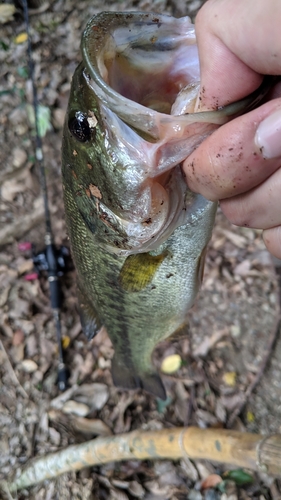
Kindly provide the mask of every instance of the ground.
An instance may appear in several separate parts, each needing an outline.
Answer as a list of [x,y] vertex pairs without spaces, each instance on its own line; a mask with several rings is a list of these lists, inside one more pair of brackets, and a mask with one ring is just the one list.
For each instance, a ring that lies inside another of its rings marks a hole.
[[[159,368],[166,355],[177,353],[183,359],[182,367],[172,376],[162,376],[168,392],[167,404],[163,405],[147,394],[116,389],[112,383],[110,368],[113,349],[104,330],[90,344],[83,336],[76,308],[75,270],[69,268],[63,279],[62,332],[65,338],[65,360],[70,371],[69,390],[64,398],[60,398],[56,382],[58,360],[55,328],[49,303],[46,278],[28,280],[24,277],[34,271],[29,251],[19,249],[19,242],[30,241],[40,250],[44,245],[44,219],[38,173],[34,158],[32,127],[28,118],[32,92],[27,70],[27,44],[21,36],[26,30],[19,7],[13,19],[1,25],[0,44],[0,152],[1,159],[0,182],[1,189],[0,210],[0,357],[1,361],[0,402],[0,479],[5,479],[32,458],[99,435],[116,434],[136,429],[159,429],[172,426],[195,425],[201,427],[223,427],[227,425],[243,431],[270,433],[280,431],[280,407],[281,386],[280,365],[281,343],[278,327],[280,298],[278,262],[272,260],[265,248],[259,231],[234,227],[219,213],[207,256],[203,286],[195,305],[190,312],[189,335],[182,339],[163,343],[155,350],[154,361]],[[280,484],[264,475],[254,475],[252,485],[239,487],[233,482],[228,483],[224,492],[202,486],[202,481],[215,472],[221,476],[230,467],[204,462],[191,462],[186,458],[179,461],[127,462],[86,469],[77,474],[66,474],[57,479],[18,493],[14,498],[47,499],[171,499],[280,499]],[[82,30],[89,17],[105,9],[102,0],[87,1],[56,0],[43,12],[31,11],[30,17],[36,80],[40,103],[51,110],[51,128],[43,139],[43,143],[53,229],[56,244],[69,246],[65,227],[60,174],[60,155],[62,126],[73,72],[80,59],[79,47]],[[188,14],[194,17],[202,2],[197,0],[179,2],[160,0],[107,1],[106,10],[142,10],[171,13],[177,16]],[[92,425],[90,430],[74,414],[80,411]],[[269,351],[270,358],[265,369],[264,361]]]

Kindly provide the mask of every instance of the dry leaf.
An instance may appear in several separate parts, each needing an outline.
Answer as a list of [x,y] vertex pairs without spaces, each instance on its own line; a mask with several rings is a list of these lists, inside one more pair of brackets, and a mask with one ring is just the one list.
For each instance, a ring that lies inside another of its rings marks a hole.
[[234,387],[236,384],[236,380],[237,376],[236,372],[232,371],[233,372],[226,372],[223,376],[223,382],[227,385],[231,387]]
[[237,275],[244,277],[242,276],[246,276],[248,275],[251,268],[251,263],[250,261],[246,259],[237,265],[234,269],[234,274]]
[[62,346],[64,350],[68,348],[70,344],[71,340],[69,336],[63,336],[62,341]]
[[81,417],[85,417],[90,411],[90,409],[86,404],[77,402],[73,400],[68,400],[63,406],[62,411],[67,414],[71,414],[76,415]]
[[33,373],[38,369],[38,365],[34,361],[30,359],[25,359],[27,360],[23,360],[20,366],[26,373]]
[[77,417],[72,420],[72,423],[76,430],[82,433],[96,435],[107,436],[112,435],[112,432],[108,425],[105,424],[102,420],[98,419],[89,419],[81,417]]
[[131,481],[129,484],[128,492],[134,497],[139,498],[143,498],[145,495],[145,491],[143,487],[136,481]]
[[12,342],[13,346],[17,346],[23,343],[24,339],[24,332],[22,330],[18,329],[19,330],[16,330],[13,336]]
[[221,477],[217,474],[211,474],[202,482],[201,487],[202,490],[206,489],[213,488],[219,484],[223,481]]
[[28,38],[28,34],[25,32],[21,32],[23,33],[18,34],[15,39],[15,43],[18,44],[20,44],[26,42]]
[[108,399],[109,395],[109,390],[107,384],[97,383],[91,384],[83,384],[77,388],[73,396],[76,401],[84,403],[88,405],[92,410],[90,411],[101,410],[106,403]]
[[171,355],[166,357],[162,362],[161,367],[161,371],[166,374],[171,374],[175,372],[181,367],[182,361],[181,357],[177,354],[173,354]]
[[16,10],[14,5],[8,4],[0,4],[0,24],[4,24],[12,20],[13,20],[13,16]]
[[12,162],[14,167],[18,168],[22,166],[23,166],[27,159],[27,155],[26,151],[18,147],[16,147],[13,152],[13,158]]
[[255,414],[254,416],[253,412],[249,411],[247,411],[246,415],[246,419],[248,423],[253,423],[255,420]]

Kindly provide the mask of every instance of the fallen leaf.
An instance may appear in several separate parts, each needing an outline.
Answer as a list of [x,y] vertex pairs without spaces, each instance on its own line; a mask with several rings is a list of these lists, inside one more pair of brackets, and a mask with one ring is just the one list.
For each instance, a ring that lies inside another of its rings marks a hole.
[[[39,136],[41,137],[45,137],[46,133],[51,130],[52,130],[51,119],[51,113],[49,108],[45,106],[39,104],[38,107],[38,126]],[[26,108],[28,117],[30,123],[33,127],[35,126],[35,122],[34,111],[33,106],[29,104],[26,104]]]
[[13,152],[13,158],[12,162],[14,167],[18,168],[22,166],[23,166],[27,159],[27,155],[26,151],[18,147],[16,147]]
[[23,259],[17,266],[17,268],[19,275],[32,271],[34,268],[34,263],[32,259]]
[[237,376],[236,372],[232,371],[233,372],[228,372],[224,373],[223,377],[223,382],[227,385],[231,387],[234,387],[236,384],[236,380]]
[[63,405],[62,409],[63,413],[76,415],[80,417],[84,417],[90,412],[90,408],[85,404],[84,403],[80,403],[74,400],[69,400]]
[[253,423],[255,420],[255,415],[252,413],[254,412],[248,411],[247,410],[246,417],[248,423]]
[[17,346],[23,343],[24,339],[24,332],[22,330],[18,329],[19,330],[16,330],[13,336],[12,342],[13,346]]
[[253,476],[246,472],[242,469],[238,469],[234,470],[228,471],[223,474],[223,478],[226,479],[234,481],[238,486],[240,486],[253,483]]
[[92,409],[90,411],[101,410],[106,403],[108,399],[109,395],[109,390],[107,384],[97,383],[91,384],[83,384],[77,388],[73,395],[74,399],[79,402],[86,404]]
[[70,344],[71,340],[69,336],[63,336],[62,341],[62,346],[64,350],[68,348]]
[[28,38],[28,34],[25,32],[21,32],[23,33],[18,34],[15,39],[15,43],[18,44],[20,44],[26,42]]
[[53,123],[54,127],[60,129],[63,127],[65,116],[65,110],[58,108],[56,108],[53,112]]
[[20,366],[26,373],[31,373],[35,372],[38,368],[38,366],[35,361],[34,361],[30,359],[25,359],[27,360],[23,360]]
[[112,435],[112,432],[109,426],[105,424],[102,420],[98,419],[89,419],[82,417],[77,417],[72,420],[72,423],[76,430],[82,433],[96,435],[107,436]]
[[13,20],[13,16],[16,10],[15,6],[10,4],[0,4],[0,24],[4,24],[12,20]]
[[60,433],[55,429],[53,427],[49,427],[49,435],[51,442],[57,446],[59,446],[60,445],[61,437]]
[[166,374],[171,374],[175,372],[181,367],[182,361],[181,357],[177,354],[173,354],[171,355],[166,357],[162,362],[161,367],[161,371]]
[[237,275],[244,277],[242,276],[247,276],[249,273],[251,267],[251,263],[249,260],[245,260],[240,263],[234,268],[234,274]]
[[145,491],[143,487],[136,481],[131,481],[129,484],[128,492],[134,497],[139,498],[143,498],[145,495]]
[[206,489],[213,488],[223,481],[223,479],[217,474],[211,474],[202,482],[201,487],[202,490]]

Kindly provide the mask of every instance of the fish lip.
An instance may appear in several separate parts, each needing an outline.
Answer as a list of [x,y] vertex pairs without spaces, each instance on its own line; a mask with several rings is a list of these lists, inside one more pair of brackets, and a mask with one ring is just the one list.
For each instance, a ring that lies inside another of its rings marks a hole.
[[[180,115],[172,115],[153,110],[120,94],[107,84],[100,73],[98,55],[108,34],[121,25],[129,27],[130,23],[147,24],[161,24],[172,20],[180,23],[182,19],[190,19],[188,17],[176,19],[166,14],[146,13],[140,11],[132,12],[128,11],[123,13],[103,12],[96,15],[88,22],[82,37],[81,50],[85,66],[84,77],[88,86],[92,89],[106,106],[114,112],[127,124],[149,134],[153,140],[159,140],[161,136],[161,123],[164,127],[168,123],[178,124],[182,128],[193,122],[206,122],[221,125],[225,123],[230,119],[252,109],[257,105],[272,86],[273,77],[266,76],[260,87],[246,98],[211,111],[205,111]],[[190,27],[193,26],[190,20]]]

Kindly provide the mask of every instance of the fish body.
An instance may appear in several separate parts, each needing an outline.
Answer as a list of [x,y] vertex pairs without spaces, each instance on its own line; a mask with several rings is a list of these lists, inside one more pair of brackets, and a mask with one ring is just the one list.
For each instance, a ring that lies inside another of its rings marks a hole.
[[169,16],[136,12],[118,13],[105,12],[94,17],[88,24],[82,38],[83,61],[74,74],[64,129],[62,152],[62,171],[66,219],[74,262],[77,270],[81,322],[87,337],[92,338],[104,324],[113,343],[115,354],[112,363],[113,380],[118,385],[129,388],[141,387],[161,398],[165,398],[165,389],[151,362],[151,355],[156,345],[186,325],[188,311],[193,304],[202,279],[205,253],[212,231],[217,205],[188,190],[180,164],[206,136],[231,117],[239,113],[255,100],[256,96],[220,111],[193,113],[199,87],[199,64],[194,29],[189,18],[175,19]]

